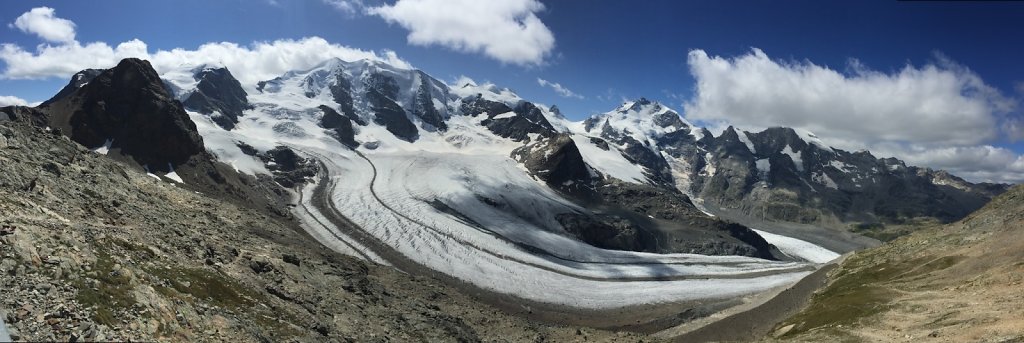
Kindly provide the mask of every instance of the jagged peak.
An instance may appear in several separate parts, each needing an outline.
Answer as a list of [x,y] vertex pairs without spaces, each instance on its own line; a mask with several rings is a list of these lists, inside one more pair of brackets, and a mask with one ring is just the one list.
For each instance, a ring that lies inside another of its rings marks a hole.
[[548,109],[548,111],[552,113],[556,118],[560,118],[563,119],[565,118],[563,114],[557,106],[558,105],[551,105]]
[[171,97],[172,93],[166,87],[163,80],[152,66],[149,61],[136,58],[125,58],[119,62],[116,66],[101,73],[97,78],[107,74],[112,83],[111,87],[122,89],[126,89],[137,90],[145,88],[149,88],[158,95],[165,97]]
[[632,113],[648,115],[660,114],[667,112],[675,112],[675,111],[661,104],[660,102],[648,100],[647,98],[642,97],[636,100],[626,101],[614,111],[622,113]]
[[788,127],[776,126],[778,127],[769,127],[756,134],[767,134],[773,136],[800,141],[810,146],[826,151],[834,152],[836,149],[826,144],[816,135],[810,131],[803,129]]

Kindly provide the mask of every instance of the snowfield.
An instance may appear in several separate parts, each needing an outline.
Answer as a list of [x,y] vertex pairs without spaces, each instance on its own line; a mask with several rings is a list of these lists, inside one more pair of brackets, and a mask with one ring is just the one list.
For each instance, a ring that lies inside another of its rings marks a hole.
[[609,177],[633,183],[644,183],[648,181],[644,173],[644,168],[629,161],[616,149],[611,147],[607,150],[602,149],[591,142],[589,137],[577,134],[573,134],[572,138],[584,159],[586,163]]
[[769,243],[776,246],[781,251],[788,256],[802,259],[816,263],[827,263],[837,258],[841,255],[839,254],[811,243],[802,240],[768,232],[760,230],[752,229],[756,232]]
[[[298,204],[294,210],[306,231],[320,243],[340,253],[399,268],[427,268],[483,289],[542,303],[589,309],[606,309],[684,301],[730,299],[794,283],[837,255],[807,242],[758,231],[786,254],[810,262],[783,262],[736,256],[708,256],[692,254],[658,254],[600,249],[581,242],[565,233],[555,217],[560,213],[589,211],[561,197],[509,156],[522,143],[496,136],[480,123],[486,116],[469,117],[456,113],[463,97],[475,95],[512,105],[522,100],[512,91],[462,78],[450,87],[419,72],[376,63],[332,60],[310,70],[291,72],[265,83],[262,91],[249,91],[249,101],[255,108],[246,111],[232,131],[224,131],[205,115],[189,112],[210,152],[242,173],[270,174],[261,161],[243,152],[240,142],[262,152],[283,144],[323,165],[319,178],[297,190]],[[356,151],[342,145],[318,125],[322,112],[315,107],[323,105],[338,109],[329,88],[338,72],[351,81],[353,95],[365,92],[365,81],[374,72],[393,76],[400,91],[394,100],[406,109],[415,104],[413,89],[426,89],[449,129],[443,131],[428,129],[418,117],[409,116],[420,130],[414,143],[403,141],[372,120],[372,112],[364,96],[354,97],[353,109],[368,125],[354,127],[356,140],[362,143]],[[648,182],[644,169],[624,158],[616,145],[605,150],[591,142],[581,122],[570,122],[541,105],[544,116],[561,132],[569,132],[588,165],[606,176],[636,183]],[[608,117],[608,124],[636,135],[638,141],[677,130],[656,125],[655,117],[670,110],[659,105],[635,109],[629,103]],[[184,74],[169,77],[183,95],[195,88],[195,83]],[[688,123],[684,123],[696,138],[702,133]],[[514,117],[516,113],[497,113],[497,118]]]
[[[803,263],[777,262],[737,256],[707,256],[688,254],[663,255],[597,249],[545,229],[548,213],[537,213],[528,221],[508,214],[522,209],[511,209],[505,213],[487,204],[473,203],[450,206],[457,210],[474,209],[484,211],[464,219],[439,211],[429,200],[453,201],[470,191],[463,180],[477,168],[489,168],[496,178],[510,177],[508,182],[487,186],[488,180],[483,180],[481,189],[495,186],[499,189],[532,188],[538,193],[510,191],[505,194],[537,194],[536,198],[516,200],[540,202],[560,202],[541,191],[539,184],[510,162],[495,175],[496,165],[492,159],[469,155],[454,162],[450,154],[443,161],[426,153],[410,154],[366,154],[368,160],[362,160],[352,151],[301,150],[324,160],[332,179],[344,179],[331,185],[333,207],[364,230],[401,254],[430,268],[491,291],[518,296],[528,300],[584,308],[604,309],[643,304],[709,299],[724,299],[766,290],[794,282],[811,272],[812,268]],[[522,249],[524,243],[545,252],[540,253]],[[477,227],[473,222],[487,217],[493,218]],[[302,206],[315,214],[319,209]],[[433,184],[435,177],[448,178]],[[501,194],[487,193],[499,199]],[[375,181],[373,168],[377,168]]]

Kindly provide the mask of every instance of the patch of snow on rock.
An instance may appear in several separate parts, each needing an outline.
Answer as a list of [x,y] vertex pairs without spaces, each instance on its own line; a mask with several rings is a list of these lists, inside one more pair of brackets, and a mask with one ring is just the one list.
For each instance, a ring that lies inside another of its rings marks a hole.
[[782,153],[788,155],[794,163],[798,171],[803,171],[804,167],[802,157],[802,153],[798,151],[794,151],[788,144],[783,150]]
[[604,150],[592,143],[589,137],[578,135],[573,135],[572,138],[584,159],[587,164],[608,176],[621,180],[633,183],[643,183],[647,180],[642,167],[632,163],[628,160],[616,149]]

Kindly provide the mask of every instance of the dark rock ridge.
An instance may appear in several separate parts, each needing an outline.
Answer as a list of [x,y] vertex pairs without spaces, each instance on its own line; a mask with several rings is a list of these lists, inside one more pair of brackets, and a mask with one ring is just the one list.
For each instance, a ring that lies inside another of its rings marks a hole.
[[414,123],[408,118],[405,111],[395,100],[398,94],[399,88],[396,82],[393,78],[379,73],[375,73],[366,81],[367,94],[366,94],[371,106],[371,110],[374,114],[374,122],[380,125],[384,125],[386,129],[397,137],[410,142],[414,142],[418,137],[418,130]]
[[49,104],[33,109],[18,109],[6,111],[18,116],[31,116],[25,119],[37,126],[54,128],[52,132],[66,135],[74,141],[88,148],[100,147],[110,142],[107,157],[124,162],[138,169],[161,175],[173,171],[185,181],[181,186],[231,202],[265,210],[280,216],[291,215],[284,208],[288,195],[267,176],[249,176],[240,174],[231,167],[219,162],[205,149],[202,138],[180,102],[173,98],[148,61],[131,58],[121,61],[117,66],[103,71],[89,82]]
[[360,144],[354,140],[355,133],[352,121],[349,117],[343,116],[333,109],[325,105],[322,105],[318,107],[324,113],[320,121],[320,126],[324,128],[329,129],[333,136],[340,142],[350,147],[355,147]]
[[89,148],[102,146],[109,140],[120,153],[130,157],[140,165],[148,165],[151,170],[166,172],[174,165],[184,164],[193,156],[205,152],[202,139],[180,103],[174,100],[164,87],[162,81],[147,61],[136,59],[125,59],[113,68],[103,71],[89,82],[71,93],[39,108],[49,114],[48,121],[50,126],[61,130],[75,141]]
[[531,174],[543,180],[552,188],[572,193],[591,188],[594,182],[593,173],[584,161],[577,147],[570,136],[566,134],[559,134],[553,137],[540,140],[516,149],[512,153],[512,158],[524,165]]
[[488,117],[480,122],[492,132],[499,136],[517,141],[527,140],[531,134],[536,134],[540,137],[549,138],[555,136],[557,132],[543,114],[540,109],[530,102],[522,101],[512,108],[505,104],[484,99],[479,95],[463,98],[461,107],[463,114],[475,117],[482,114]]
[[215,68],[199,67],[194,72],[194,77],[198,82],[196,90],[189,95],[183,102],[184,106],[207,115],[219,113],[211,119],[225,130],[231,130],[238,122],[238,118],[243,115],[243,111],[252,108],[248,101],[248,95],[227,68]]
[[339,106],[341,114],[360,125],[366,125],[366,122],[360,118],[355,111],[352,86],[351,81],[347,79],[340,67],[332,69],[322,69],[314,72],[303,80],[304,95],[308,98],[314,98],[320,94],[325,88],[319,83],[327,82],[326,86],[326,90],[330,92],[332,98]]
[[[880,159],[866,151],[850,152],[825,147],[806,141],[791,128],[773,128],[757,133],[738,132],[730,128],[722,135],[704,144],[705,149],[711,153],[712,161],[703,161],[714,165],[715,175],[694,175],[693,192],[718,206],[735,209],[764,219],[810,223],[845,222],[867,222],[900,223],[922,217],[933,218],[946,222],[957,220],[979,208],[994,196],[1004,191],[1006,186],[986,184],[972,184],[945,172],[910,166],[894,158]],[[755,149],[751,151],[738,138],[746,134]]]
[[[661,185],[675,185],[683,192],[701,199],[710,210],[720,209],[761,220],[818,224],[845,228],[846,223],[901,223],[921,218],[932,218],[944,221],[956,220],[975,210],[1005,189],[1005,185],[973,184],[944,172],[909,166],[894,158],[879,159],[867,152],[849,152],[824,146],[811,135],[802,135],[790,128],[771,128],[754,134],[730,128],[716,137],[706,130],[692,131],[677,113],[645,99],[639,99],[626,108],[591,117],[584,122],[585,130],[617,146],[627,159],[646,168],[651,182]],[[653,128],[672,128],[648,137],[654,145],[633,139],[635,132],[613,127],[608,119],[631,111],[652,115]]]
[[585,197],[579,197],[580,202],[605,209],[605,212],[616,214],[628,218],[649,231],[659,233],[660,237],[656,252],[663,253],[681,252],[714,255],[736,255],[775,259],[771,252],[772,246],[753,231],[742,225],[706,215],[694,206],[690,199],[676,190],[652,184],[635,184],[607,178],[598,186],[593,188],[593,192]]
[[746,227],[707,216],[695,207],[688,198],[677,190],[653,185],[639,185],[603,178],[586,164],[572,138],[567,134],[558,134],[551,138],[544,138],[512,151],[512,157],[524,165],[530,173],[565,195],[588,208],[598,209],[609,214],[579,213],[563,213],[557,218],[567,233],[586,243],[602,248],[663,253],[690,253],[751,256],[772,259],[771,246],[753,231]]
[[85,69],[73,75],[68,84],[64,87],[53,97],[43,102],[40,106],[45,106],[68,96],[83,86],[90,82],[104,70],[101,69]]
[[436,86],[433,82],[437,82],[423,71],[415,71],[421,80],[419,88],[414,97],[411,111],[413,115],[419,117],[424,123],[429,124],[432,128],[437,129],[442,131],[447,130],[447,125],[444,117],[434,104],[431,88]]

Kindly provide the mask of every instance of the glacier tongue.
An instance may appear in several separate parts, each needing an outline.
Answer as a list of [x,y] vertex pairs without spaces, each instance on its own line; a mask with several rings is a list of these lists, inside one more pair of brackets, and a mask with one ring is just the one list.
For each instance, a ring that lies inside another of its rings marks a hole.
[[[269,172],[240,146],[264,152],[282,144],[325,164],[321,179],[298,190],[300,206],[295,211],[312,237],[335,251],[402,268],[411,264],[433,270],[488,290],[539,302],[597,309],[691,300],[722,299],[758,292],[795,282],[815,269],[812,263],[770,261],[748,257],[687,254],[660,254],[600,249],[567,235],[556,217],[560,213],[591,213],[538,180],[509,156],[517,148],[555,134],[569,134],[587,164],[609,177],[635,183],[648,183],[652,171],[628,158],[622,151],[632,146],[656,151],[656,137],[683,134],[699,140],[702,133],[667,107],[644,100],[631,103],[591,124],[570,122],[547,106],[530,104],[511,91],[466,80],[457,86],[448,86],[419,71],[393,67],[379,62],[330,60],[308,70],[290,72],[260,84],[248,99],[252,105],[232,131],[221,130],[206,116],[190,112],[209,148],[218,158],[249,174]],[[373,90],[393,102],[418,129],[416,140],[399,139],[385,124],[376,121],[378,109],[366,95]],[[528,109],[529,118],[510,129],[549,130],[542,132],[519,132],[501,137],[488,123],[517,120],[523,113],[511,112],[473,114],[461,113],[466,98],[478,97],[516,109]],[[355,150],[338,143],[320,124],[321,105],[362,120],[353,125],[354,138],[361,145]],[[604,136],[603,124],[617,136],[632,140],[609,140],[607,149],[589,137]],[[443,127],[430,122],[434,112],[443,120]],[[713,166],[706,164],[701,167],[713,174]]]
[[[608,308],[673,301],[726,298],[764,290],[790,283],[810,272],[804,263],[776,262],[744,257],[679,254],[664,255],[597,249],[557,233],[546,209],[575,207],[533,180],[513,163],[492,156],[468,154],[437,154],[426,152],[366,152],[364,160],[351,151],[295,147],[325,161],[332,175],[345,175],[345,181],[332,184],[332,207],[399,254],[425,266],[492,291],[519,296],[529,300],[588,308]],[[651,281],[651,277],[671,281]]]

